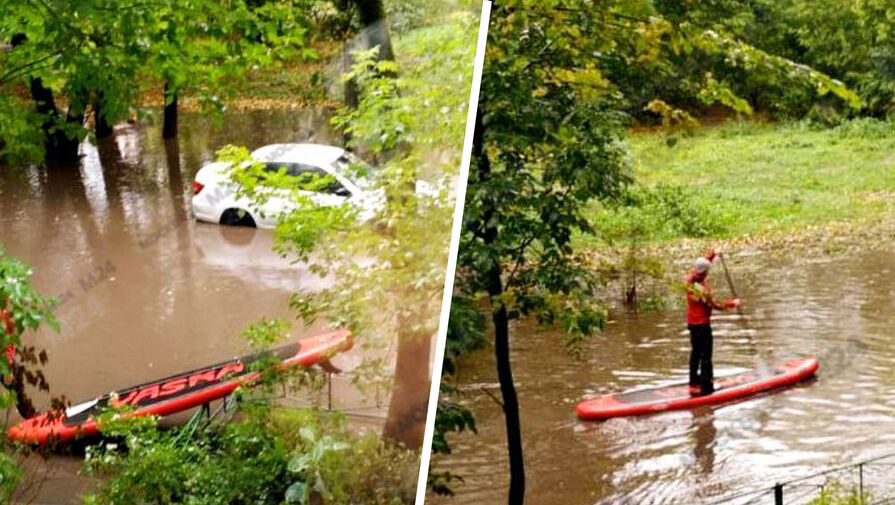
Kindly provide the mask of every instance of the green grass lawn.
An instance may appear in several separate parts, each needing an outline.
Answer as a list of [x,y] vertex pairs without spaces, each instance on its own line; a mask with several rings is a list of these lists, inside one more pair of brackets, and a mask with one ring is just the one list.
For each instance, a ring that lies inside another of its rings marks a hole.
[[658,243],[687,238],[729,239],[798,230],[807,226],[885,217],[895,206],[895,123],[861,120],[830,129],[800,125],[780,125],[739,122],[702,129],[690,135],[671,135],[654,133],[632,133],[629,142],[636,183],[631,193],[648,195],[645,204],[611,208],[596,205],[593,210],[594,220],[605,237],[626,238],[635,227],[644,241]]

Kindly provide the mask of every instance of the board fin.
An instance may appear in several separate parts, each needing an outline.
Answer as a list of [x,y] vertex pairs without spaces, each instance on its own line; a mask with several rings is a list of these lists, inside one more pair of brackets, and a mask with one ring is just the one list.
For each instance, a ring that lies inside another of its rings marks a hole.
[[326,372],[334,374],[342,373],[342,370],[334,365],[329,359],[325,359],[317,363],[317,365]]

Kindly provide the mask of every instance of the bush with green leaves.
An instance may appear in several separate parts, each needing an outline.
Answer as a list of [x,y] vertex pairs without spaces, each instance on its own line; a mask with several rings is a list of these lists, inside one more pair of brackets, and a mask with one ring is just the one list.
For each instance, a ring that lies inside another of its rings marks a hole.
[[711,196],[700,193],[697,188],[673,184],[659,184],[655,186],[634,185],[630,187],[621,199],[598,209],[595,218],[595,227],[599,232],[599,237],[609,244],[636,242],[644,243],[659,239],[676,238],[704,238],[723,234],[727,229],[724,216],[713,203]]
[[440,22],[446,16],[452,12],[459,10],[464,10],[475,13],[481,9],[481,3],[474,0],[442,0],[435,2],[428,0],[385,0],[384,5],[390,27],[398,34],[404,33],[414,29],[429,25],[434,25]]
[[103,484],[84,501],[89,505],[164,504],[182,503],[187,504],[277,504],[286,503],[351,504],[358,503],[387,505],[409,503],[413,497],[416,455],[373,436],[353,434],[343,415],[311,409],[287,409],[251,404],[239,409],[236,420],[214,419],[209,421],[197,414],[186,426],[170,429],[159,428],[152,417],[117,417],[112,413],[101,420],[100,429],[110,440],[87,449],[86,468],[91,474],[103,478]]
[[[54,300],[40,295],[31,285],[32,268],[13,257],[7,255],[0,245],[0,351],[5,351],[9,345],[17,350],[17,371],[3,354],[0,358],[0,374],[4,387],[0,389],[0,408],[8,408],[15,405],[19,401],[29,401],[25,397],[17,397],[15,389],[23,387],[25,382],[39,387],[43,390],[48,390],[48,386],[41,371],[37,367],[46,363],[48,358],[45,352],[39,351],[33,346],[23,346],[22,337],[27,331],[37,331],[42,325],[46,325],[58,331],[59,325],[52,312]],[[22,476],[22,472],[12,454],[13,449],[5,439],[0,445],[0,501],[4,503],[8,500]]]
[[819,495],[807,503],[807,505],[867,505],[871,503],[879,503],[874,501],[868,493],[861,494],[856,489],[847,487],[837,482],[832,482],[824,486]]

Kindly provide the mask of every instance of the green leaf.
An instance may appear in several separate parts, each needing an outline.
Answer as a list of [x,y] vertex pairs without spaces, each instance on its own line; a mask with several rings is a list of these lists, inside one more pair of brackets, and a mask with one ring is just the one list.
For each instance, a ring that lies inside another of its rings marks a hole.
[[309,503],[309,498],[310,488],[308,484],[304,482],[298,481],[290,485],[287,489],[285,494],[285,498],[288,503],[297,503],[303,505]]
[[311,461],[311,456],[308,454],[303,454],[294,457],[290,460],[287,468],[289,472],[296,473],[300,473],[306,471],[310,467]]

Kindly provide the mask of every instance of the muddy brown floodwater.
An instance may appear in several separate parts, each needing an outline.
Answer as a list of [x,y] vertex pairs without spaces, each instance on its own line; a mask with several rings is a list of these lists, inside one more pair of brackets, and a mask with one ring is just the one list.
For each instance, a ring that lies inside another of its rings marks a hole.
[[[62,326],[60,333],[47,330],[28,337],[28,341],[46,349],[51,360],[44,369],[53,394],[77,402],[114,390],[243,354],[249,346],[236,334],[261,317],[292,316],[287,304],[290,293],[321,281],[299,265],[292,265],[271,252],[272,232],[193,222],[189,209],[190,184],[196,171],[226,144],[244,145],[252,149],[268,143],[305,141],[338,144],[323,110],[227,113],[217,126],[198,115],[182,114],[179,143],[163,142],[157,125],[117,126],[114,138],[100,147],[84,144],[81,167],[64,169],[0,168],[0,242],[9,254],[35,267],[33,281],[37,291],[61,300],[55,312]],[[90,483],[76,475],[81,463],[77,456],[56,455],[45,461],[33,459],[27,467],[44,486],[22,498],[37,503],[80,503],[78,496]],[[337,375],[332,382],[332,407],[349,412],[361,428],[380,429],[386,415],[388,394],[362,394]],[[361,361],[364,351],[358,347],[333,359],[335,364],[347,370]],[[326,326],[304,327],[296,321],[289,336],[292,340],[325,331]],[[35,394],[37,406],[47,408],[47,395]],[[292,404],[301,404],[309,398],[292,398]],[[317,401],[330,402],[325,395]]]
[[[579,422],[572,408],[583,395],[612,393],[686,379],[689,344],[683,322],[683,308],[664,312],[618,313],[581,362],[564,353],[561,335],[522,321],[511,329],[513,369],[519,393],[525,455],[528,504],[697,504],[747,490],[762,488],[832,466],[895,451],[895,250],[835,259],[776,266],[758,272],[739,288],[749,304],[747,323],[735,315],[721,315],[715,318],[715,363],[717,375],[755,368],[755,349],[766,350],[774,362],[812,353],[820,356],[818,379],[792,388],[726,406],[596,422]],[[438,459],[437,468],[459,475],[466,481],[455,485],[456,497],[428,499],[437,505],[460,505],[504,502],[508,480],[502,410],[482,389],[499,395],[491,350],[484,349],[466,357],[458,364],[460,399],[475,412],[479,433],[452,436],[452,454]],[[735,260],[734,269],[770,261],[754,256]],[[726,291],[721,270],[714,273],[715,289]],[[773,503],[773,497],[766,497],[757,503]],[[878,471],[891,472],[891,466]]]

